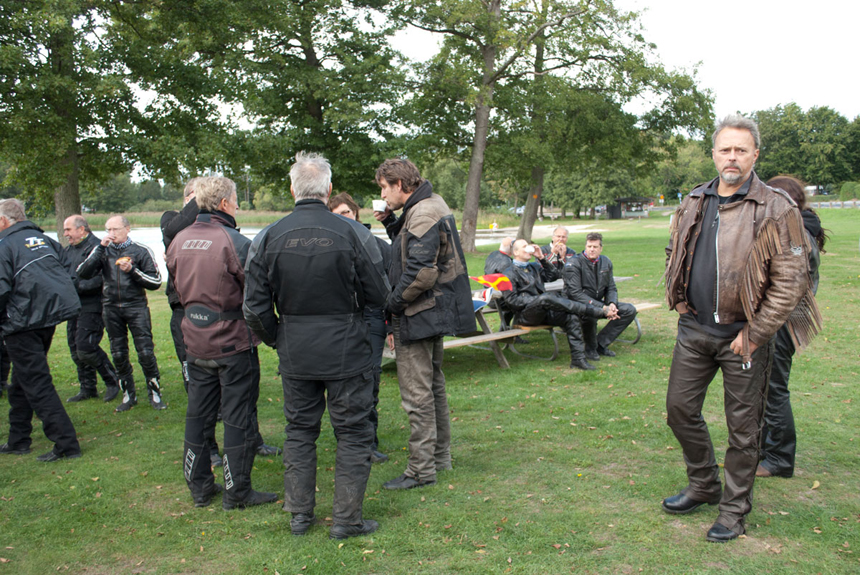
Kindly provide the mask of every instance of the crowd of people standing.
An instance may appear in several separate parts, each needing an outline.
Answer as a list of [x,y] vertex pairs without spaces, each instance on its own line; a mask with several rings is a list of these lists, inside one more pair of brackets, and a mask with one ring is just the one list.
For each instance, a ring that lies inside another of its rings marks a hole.
[[[438,473],[452,469],[451,428],[443,364],[443,337],[475,332],[475,317],[466,263],[452,212],[410,160],[390,159],[380,165],[375,176],[384,205],[374,210],[391,243],[376,238],[358,219],[358,204],[347,194],[333,194],[331,165],[319,154],[298,153],[289,173],[295,209],[250,240],[238,232],[236,185],[218,176],[195,178],[185,187],[185,207],[162,218],[171,311],[170,326],[188,399],[182,469],[195,507],[206,507],[222,492],[222,508],[229,510],[276,502],[280,495],[251,488],[254,456],[281,452],[263,442],[257,419],[260,376],[258,345],[275,348],[283,390],[286,427],[283,511],[291,513],[291,533],[301,537],[316,524],[317,442],[326,408],[337,440],[331,539],[372,534],[380,524],[363,516],[363,500],[372,463],[387,461],[377,437],[381,354],[386,344],[395,352],[402,405],[409,420],[408,459],[404,472],[382,485],[389,491],[434,486]],[[668,514],[687,514],[706,504],[719,505],[720,515],[705,537],[723,543],[744,533],[755,477],[792,476],[796,438],[787,390],[792,354],[820,329],[821,319],[814,300],[819,259],[826,237],[814,212],[806,208],[801,183],[785,176],[763,184],[753,170],[759,147],[757,126],[745,117],[729,116],[716,127],[713,152],[718,178],[691,191],[675,213],[666,260],[667,305],[680,314],[667,394],[668,423],[683,448],[689,484],[661,504]],[[54,387],[46,358],[57,324],[67,321],[67,340],[81,387],[70,403],[98,397],[98,376],[104,381],[106,403],[122,395],[116,412],[128,412],[139,403],[127,339],[131,332],[152,410],[166,410],[146,293],[163,284],[151,250],[129,238],[130,224],[122,214],[107,219],[105,237],[98,241],[81,215],[70,216],[64,224],[65,249],[27,220],[20,200],[0,200],[0,313],[4,345],[11,367],[9,434],[0,454],[29,454],[34,412],[55,447],[36,459],[47,462],[82,456],[74,427]],[[487,260],[485,273],[503,273],[512,285],[497,302],[504,323],[559,326],[568,337],[572,369],[594,370],[593,362],[616,354],[609,347],[636,317],[635,306],[619,301],[611,260],[603,254],[603,235],[590,232],[581,254],[567,247],[568,231],[560,226],[547,247],[508,237]],[[708,385],[718,370],[723,374],[730,441],[724,464],[724,489],[701,408]],[[218,418],[224,423],[223,457],[214,434]],[[110,358],[99,346],[104,329],[109,334]],[[562,279],[563,290],[547,291],[545,283]],[[222,466],[223,485],[217,482],[212,469]],[[609,320],[598,333],[597,320]]]

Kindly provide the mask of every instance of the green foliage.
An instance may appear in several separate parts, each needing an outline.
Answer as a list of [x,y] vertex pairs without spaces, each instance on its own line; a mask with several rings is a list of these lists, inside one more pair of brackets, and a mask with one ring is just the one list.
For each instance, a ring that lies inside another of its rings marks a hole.
[[761,134],[761,149],[757,172],[763,180],[782,174],[791,174],[813,185],[829,186],[848,179],[854,174],[852,166],[852,148],[855,144],[850,133],[850,125],[844,117],[828,107],[814,107],[805,112],[796,104],[792,103],[785,106],[778,106],[769,110],[755,112],[753,116],[758,122]]
[[860,182],[846,182],[841,186],[839,196],[840,200],[851,200],[860,198]]
[[378,12],[386,3],[379,0],[316,0],[311,2],[241,3],[240,14],[248,26],[244,44],[233,49],[240,76],[236,88],[241,95],[244,110],[258,125],[247,137],[248,161],[266,182],[285,186],[291,157],[301,150],[320,152],[332,163],[334,186],[356,197],[379,193],[372,175],[383,159],[379,142],[390,135],[389,110],[399,96],[402,82],[398,56],[388,45],[388,37],[393,31],[393,23]]
[[281,212],[289,210],[294,206],[294,202],[292,196],[281,192],[271,186],[262,186],[255,195],[254,204],[255,209],[263,211],[272,211]]

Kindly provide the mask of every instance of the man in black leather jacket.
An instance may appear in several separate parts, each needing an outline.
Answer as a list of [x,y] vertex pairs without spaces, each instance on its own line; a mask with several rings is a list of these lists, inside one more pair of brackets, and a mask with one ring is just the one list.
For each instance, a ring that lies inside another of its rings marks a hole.
[[[553,325],[561,327],[567,335],[571,358],[570,367],[585,370],[596,369],[586,360],[582,334],[580,316],[591,317],[605,317],[607,308],[584,304],[566,299],[559,294],[546,292],[543,282],[557,280],[559,272],[555,265],[549,263],[539,247],[531,245],[523,238],[513,244],[513,260],[505,275],[509,278],[513,286],[512,290],[502,292],[505,305],[516,314],[515,322],[525,325]],[[533,254],[538,258],[538,264],[529,261]]]
[[67,321],[67,339],[72,358],[77,368],[80,390],[78,394],[69,398],[66,402],[75,402],[98,397],[96,373],[100,374],[106,386],[104,401],[109,402],[116,398],[119,392],[117,373],[106,353],[100,347],[104,329],[102,314],[102,293],[103,281],[101,274],[85,281],[75,277],[75,270],[101,241],[91,232],[87,220],[80,215],[73,215],[64,220],[63,235],[70,244],[64,249],[65,265],[72,276],[82,306],[81,315]]
[[602,254],[602,234],[593,231],[587,235],[585,249],[578,257],[569,259],[563,270],[564,284],[564,295],[569,299],[590,305],[605,305],[609,307],[607,318],[611,321],[597,334],[597,319],[583,318],[582,327],[587,359],[595,361],[599,360],[601,355],[611,357],[616,354],[608,348],[635,318],[637,312],[634,305],[618,301],[618,294],[614,279],[612,261]]
[[132,334],[140,365],[146,378],[150,404],[154,410],[165,409],[159,381],[160,376],[153,344],[151,322],[146,290],[158,290],[163,282],[151,251],[146,246],[133,242],[128,236],[130,225],[125,216],[117,215],[108,219],[106,225],[107,235],[77,269],[77,276],[82,279],[89,279],[99,274],[103,275],[103,315],[110,342],[111,353],[119,375],[120,388],[123,392],[123,401],[116,409],[117,413],[127,411],[137,404],[137,399],[128,346],[128,331]]
[[291,191],[297,201],[293,212],[260,232],[252,244],[246,266],[244,314],[249,326],[266,344],[277,348],[283,387],[287,438],[284,445],[285,510],[292,513],[291,528],[293,535],[303,535],[313,524],[317,467],[316,444],[326,403],[337,440],[334,498],[330,538],[339,539],[371,533],[378,528],[378,522],[362,519],[363,500],[370,471],[373,430],[369,417],[372,404],[373,370],[367,325],[362,316],[366,306],[382,308],[389,289],[378,245],[370,231],[359,223],[331,213],[325,204],[331,191],[331,167],[320,155],[300,153],[290,171]]
[[26,219],[22,202],[16,199],[0,199],[0,329],[13,365],[11,385],[8,389],[10,431],[7,442],[0,446],[0,454],[26,454],[30,452],[33,413],[42,421],[44,433],[55,444],[52,450],[36,458],[40,461],[49,462],[64,458],[80,458],[81,450],[74,427],[54,387],[47,359],[56,324],[79,315],[81,307],[70,276],[63,265],[61,247],[57,242],[45,236],[37,226]]

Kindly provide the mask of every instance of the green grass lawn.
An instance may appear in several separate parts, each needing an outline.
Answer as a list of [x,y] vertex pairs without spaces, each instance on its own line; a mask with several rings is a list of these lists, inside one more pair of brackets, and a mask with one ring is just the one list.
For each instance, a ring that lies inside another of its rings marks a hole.
[[[404,492],[386,492],[380,486],[404,471],[409,424],[400,406],[394,365],[384,368],[380,404],[380,446],[392,459],[373,468],[366,495],[364,516],[380,521],[380,530],[371,536],[339,542],[329,540],[335,443],[327,421],[319,440],[318,517],[327,519],[301,539],[290,536],[288,515],[278,505],[233,512],[193,507],[181,468],[186,399],[169,333],[167,300],[160,292],[151,298],[156,345],[169,410],[156,413],[144,403],[122,416],[99,400],[67,405],[84,450],[82,459],[41,465],[34,458],[52,447],[36,425],[32,456],[0,456],[0,573],[387,573],[709,573],[860,573],[860,446],[858,334],[860,327],[860,256],[858,246],[860,211],[824,210],[822,219],[833,235],[822,260],[819,299],[826,329],[795,362],[791,385],[799,445],[795,478],[757,480],[747,536],[725,545],[705,543],[704,535],[718,514],[713,506],[684,517],[662,513],[660,499],[678,492],[686,483],[681,451],[665,422],[665,391],[675,333],[675,315],[662,308],[640,314],[644,335],[637,345],[615,344],[616,358],[603,358],[596,372],[569,371],[565,341],[560,359],[548,363],[507,353],[512,369],[502,371],[489,351],[463,347],[446,352],[445,365],[453,429],[454,471],[439,473],[437,486]],[[638,221],[598,221],[594,227],[604,231],[604,253],[614,260],[616,275],[634,277],[618,285],[622,301],[662,302],[663,248],[668,240],[668,216]],[[281,444],[284,439],[283,401],[273,351],[265,347],[259,411],[261,430],[268,443]],[[62,325],[50,355],[55,384],[63,400],[78,391]],[[719,377],[714,382],[704,410],[721,461],[727,444]],[[253,478],[255,488],[283,493],[280,458],[257,458]],[[545,353],[550,347],[548,335],[532,335],[526,348]],[[486,250],[468,260],[471,275],[480,275]],[[0,406],[0,439],[9,429],[5,399]],[[581,250],[585,234],[574,233],[570,245]]]

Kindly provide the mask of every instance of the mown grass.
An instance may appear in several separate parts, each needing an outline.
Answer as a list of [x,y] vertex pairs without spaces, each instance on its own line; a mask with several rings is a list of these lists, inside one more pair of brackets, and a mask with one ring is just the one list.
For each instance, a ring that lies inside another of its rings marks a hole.
[[[381,522],[377,534],[340,543],[328,540],[335,444],[327,422],[319,439],[318,516],[324,520],[301,539],[289,535],[288,515],[275,505],[238,512],[194,508],[183,479],[181,461],[185,399],[168,328],[168,307],[162,294],[151,297],[158,353],[169,409],[158,413],[142,405],[120,417],[98,400],[67,406],[84,448],[84,458],[45,465],[33,458],[52,447],[36,426],[32,456],[0,456],[0,558],[0,572],[195,573],[708,573],[729,570],[734,573],[854,573],[860,568],[860,505],[856,475],[860,437],[857,390],[860,269],[857,247],[859,211],[824,210],[823,221],[834,233],[822,262],[819,296],[826,329],[796,361],[791,383],[799,443],[795,478],[758,480],[746,537],[726,545],[707,544],[703,536],[718,514],[713,507],[687,516],[669,516],[660,511],[660,501],[686,484],[681,452],[665,421],[665,388],[674,340],[675,316],[664,309],[642,312],[643,338],[637,345],[616,344],[617,358],[602,360],[596,373],[567,370],[566,343],[559,359],[551,363],[522,358],[508,352],[511,370],[499,370],[492,353],[467,347],[447,351],[445,365],[453,429],[454,471],[440,473],[438,486],[405,492],[385,492],[380,485],[404,471],[408,423],[400,406],[395,369],[386,365],[381,390],[380,439],[392,461],[372,468],[364,514]],[[623,301],[659,302],[668,217],[640,221],[598,222],[617,275],[635,277],[618,285]],[[284,440],[281,393],[273,351],[262,349],[263,377],[259,408],[262,433],[270,444]],[[76,393],[74,373],[61,328],[50,355],[56,385],[63,399]],[[714,382],[704,410],[721,461],[727,444],[719,377]],[[282,464],[276,457],[256,461],[253,479],[257,489],[282,492]],[[527,348],[549,352],[549,337],[534,334]],[[483,254],[468,257],[472,276],[482,272]],[[570,245],[580,248],[585,235],[573,233]],[[0,415],[3,437],[9,423],[4,409]]]

